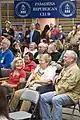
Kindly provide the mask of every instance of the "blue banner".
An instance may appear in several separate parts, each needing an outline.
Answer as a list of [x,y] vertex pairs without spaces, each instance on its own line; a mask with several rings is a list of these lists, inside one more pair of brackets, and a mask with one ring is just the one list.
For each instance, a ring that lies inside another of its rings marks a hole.
[[75,18],[76,16],[76,0],[14,0],[14,9],[15,17],[20,18]]

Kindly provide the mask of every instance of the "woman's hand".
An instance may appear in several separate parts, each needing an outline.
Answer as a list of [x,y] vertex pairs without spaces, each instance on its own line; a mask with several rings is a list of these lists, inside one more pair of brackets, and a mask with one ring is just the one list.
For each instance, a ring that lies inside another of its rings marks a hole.
[[0,85],[5,86],[8,84],[6,81],[2,81],[2,84]]
[[29,86],[30,82],[29,80],[28,80],[25,87],[27,88]]
[[35,82],[35,80],[31,81],[33,82],[30,82],[29,86],[32,86]]

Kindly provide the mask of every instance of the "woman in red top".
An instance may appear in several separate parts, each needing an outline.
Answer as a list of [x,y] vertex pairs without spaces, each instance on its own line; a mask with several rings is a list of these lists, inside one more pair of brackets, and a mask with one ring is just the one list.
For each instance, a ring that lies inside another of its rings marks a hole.
[[17,87],[18,84],[25,81],[26,77],[26,73],[23,69],[24,63],[22,58],[18,57],[16,58],[15,58],[12,64],[13,65],[13,69],[10,73],[8,82],[4,81],[2,84],[3,86],[12,87]]
[[27,52],[24,56],[24,60],[25,64],[23,68],[24,71],[26,71],[26,73],[30,73],[33,72],[37,65],[36,64],[33,60],[33,54],[29,52]]

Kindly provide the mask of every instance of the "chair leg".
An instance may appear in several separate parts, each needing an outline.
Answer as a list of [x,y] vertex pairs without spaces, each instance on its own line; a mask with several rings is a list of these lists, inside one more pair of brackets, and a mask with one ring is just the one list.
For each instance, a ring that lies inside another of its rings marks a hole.
[[33,114],[30,120],[41,120],[41,118],[39,108],[39,103],[36,107],[36,110],[33,111]]
[[36,112],[37,118],[39,120],[41,120],[40,112],[40,108],[39,104],[38,104]]
[[72,120],[73,120],[74,113],[76,105],[75,104],[72,112],[71,119]]
[[79,114],[80,112],[80,104],[78,102],[79,110]]

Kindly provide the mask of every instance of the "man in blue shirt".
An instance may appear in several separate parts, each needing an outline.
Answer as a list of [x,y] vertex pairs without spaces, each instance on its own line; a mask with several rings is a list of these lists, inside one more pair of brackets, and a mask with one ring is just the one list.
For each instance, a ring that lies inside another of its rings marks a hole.
[[9,48],[11,43],[10,42],[7,38],[4,38],[1,43],[2,50],[1,48],[0,53],[0,68],[9,69],[13,68],[11,66],[11,62],[13,61],[14,57],[13,53],[12,52]]

